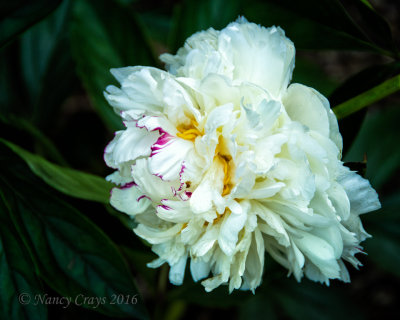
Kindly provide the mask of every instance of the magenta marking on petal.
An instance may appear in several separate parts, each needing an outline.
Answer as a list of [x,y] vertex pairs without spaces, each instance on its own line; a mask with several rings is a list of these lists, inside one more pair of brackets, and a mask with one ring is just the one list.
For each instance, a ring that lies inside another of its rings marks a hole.
[[164,208],[162,209],[169,211],[167,210],[171,210],[171,208],[163,204],[164,205],[159,205],[157,206],[162,208]]
[[162,180],[164,180],[163,177],[164,176],[158,173],[154,174],[153,175],[161,179]]
[[137,202],[139,202],[141,199],[146,198],[150,200],[151,200],[147,195],[143,195],[137,198]]
[[182,181],[182,179],[183,181],[182,176],[186,167],[185,165],[185,161],[182,161],[181,169],[179,173],[180,186],[178,190],[179,191],[181,191],[182,190],[184,185],[185,185],[185,182]]
[[182,201],[186,201],[190,199],[192,194],[192,192],[185,191],[184,193],[179,194],[179,196]]
[[133,186],[137,186],[137,184],[133,181],[128,183],[127,183],[120,187],[122,188],[119,189],[123,190],[124,189],[128,189],[132,187]]
[[159,132],[161,135],[157,140],[151,147],[151,152],[150,157],[154,156],[156,154],[168,144],[174,137],[166,132],[162,130],[160,131],[159,129]]

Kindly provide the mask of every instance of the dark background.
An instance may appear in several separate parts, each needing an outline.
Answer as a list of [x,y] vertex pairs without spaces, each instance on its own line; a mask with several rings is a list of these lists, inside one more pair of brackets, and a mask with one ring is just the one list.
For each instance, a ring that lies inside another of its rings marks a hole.
[[[344,141],[344,161],[367,177],[380,196],[382,209],[362,217],[365,228],[373,237],[364,243],[367,254],[358,258],[365,264],[359,271],[349,266],[352,281],[349,285],[332,280],[330,288],[304,279],[299,285],[293,278],[287,278],[285,270],[267,257],[263,282],[254,295],[248,292],[235,292],[229,295],[226,286],[207,294],[200,284],[194,284],[188,271],[183,285],[177,288],[167,282],[167,266],[155,270],[149,269],[144,265],[155,257],[149,248],[139,240],[127,226],[127,219],[107,205],[74,197],[69,193],[54,189],[35,176],[23,160],[0,143],[1,237],[0,268],[0,319],[112,319],[116,317],[140,318],[147,311],[153,319],[297,319],[400,319],[400,293],[400,186],[399,182],[400,152],[400,96],[398,92],[340,121],[339,125]],[[280,25],[295,44],[297,52],[293,81],[312,86],[328,97],[333,107],[368,90],[400,73],[399,47],[400,41],[399,1],[393,0],[356,1],[312,0],[297,1],[219,0],[191,1],[157,1],[127,0],[23,1],[1,1],[0,8],[0,137],[54,163],[104,177],[111,172],[102,161],[103,148],[122,125],[103,97],[104,87],[116,82],[109,73],[110,68],[131,65],[151,65],[164,68],[157,56],[164,52],[175,52],[192,33],[212,26],[220,30],[240,15],[263,26]],[[73,296],[82,292],[88,295],[109,295],[113,292],[136,293],[135,284],[126,284],[133,278],[143,299],[130,309],[114,309],[71,306],[65,309],[56,305],[25,307],[16,302],[17,294],[24,290],[54,296]],[[70,263],[76,261],[86,271],[77,275]]]

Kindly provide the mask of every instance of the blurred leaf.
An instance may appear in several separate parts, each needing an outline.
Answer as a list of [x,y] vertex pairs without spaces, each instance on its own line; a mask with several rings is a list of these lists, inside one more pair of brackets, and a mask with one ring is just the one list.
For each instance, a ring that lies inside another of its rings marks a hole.
[[51,287],[63,296],[74,297],[80,295],[86,297],[96,297],[106,299],[106,301],[97,306],[88,301],[79,300],[84,307],[113,316],[128,316],[140,319],[147,318],[143,303],[138,295],[137,304],[111,304],[112,298],[120,295],[133,297],[138,292],[127,266],[114,243],[95,225],[75,209],[55,196],[52,191],[36,178],[21,162],[17,161],[2,148],[2,156],[0,160],[0,184],[13,220],[33,256],[40,275],[47,283]]
[[385,270],[394,274],[400,277],[400,271],[399,267],[400,263],[400,216],[399,212],[400,208],[400,194],[399,192],[382,201],[382,209],[377,212],[366,215],[363,220],[369,233],[372,234],[373,238],[365,242],[365,249],[368,254],[369,259],[373,260],[378,265]]
[[400,148],[397,146],[400,139],[400,128],[398,122],[400,118],[400,107],[396,105],[391,108],[383,110],[374,110],[368,114],[354,143],[346,155],[344,161],[361,161],[366,153],[367,159],[367,165],[366,176],[370,181],[373,187],[378,190],[388,184],[393,175],[400,167]]
[[347,13],[362,32],[366,40],[388,51],[388,54],[394,57],[399,57],[397,50],[396,50],[392,35],[391,29],[388,23],[373,7],[367,0],[364,1],[360,0],[340,0],[341,5],[345,8],[345,13]]
[[371,66],[352,76],[337,88],[335,90],[330,96],[329,94],[329,100],[332,106],[335,106],[348,100],[366,91],[395,76],[400,73],[400,62],[387,63],[389,64]]
[[[361,71],[348,79],[328,97],[332,107],[352,98],[374,87],[400,73],[400,62],[394,62],[389,64],[373,66]],[[350,148],[360,129],[366,114],[366,107],[364,109],[340,120],[339,125],[340,131],[343,137],[343,149],[345,153]]]
[[4,115],[11,112],[18,115],[23,116],[29,115],[30,113],[27,96],[24,84],[20,70],[19,49],[19,42],[15,42],[0,50],[0,113]]
[[115,68],[136,65],[154,65],[152,53],[131,11],[110,0],[102,0],[94,2],[86,0],[76,0],[73,4],[73,19],[71,28],[72,46],[74,55],[77,65],[77,71],[87,90],[94,106],[103,120],[110,130],[114,131],[122,128],[122,122],[105,100],[103,93],[107,85],[117,83],[110,73],[110,68]]
[[303,279],[301,285],[292,279],[282,279],[272,287],[265,287],[270,290],[269,299],[274,299],[281,307],[284,313],[294,320],[331,320],[343,318],[343,310],[346,310],[346,318],[355,320],[363,318],[359,311],[354,308],[348,301],[349,299],[344,292]]
[[244,9],[244,15],[251,21],[267,26],[276,25],[282,27],[285,31],[288,37],[294,42],[297,49],[323,49],[346,50],[360,50],[373,51],[393,56],[396,54],[391,51],[385,50],[370,42],[359,28],[354,22],[349,14],[337,0],[323,0],[325,1],[311,0],[303,1],[277,0],[262,2],[254,0],[247,0]]
[[[36,276],[35,271],[32,267],[33,262],[29,254],[17,232],[9,216],[12,214],[7,206],[3,195],[0,189],[0,279],[1,283],[0,290],[0,319],[13,319],[17,320],[24,319],[36,320],[47,319],[47,306],[43,304],[34,305],[36,295],[43,294],[40,281]],[[26,304],[20,302],[26,302],[31,302]]]
[[304,17],[330,28],[336,32],[344,34],[357,40],[361,43],[363,43],[380,52],[390,55],[395,55],[393,42],[389,25],[372,7],[358,0],[343,1],[335,0],[306,0],[301,2],[288,0],[271,0],[276,4],[287,10],[295,13],[302,17]]
[[337,85],[334,81],[330,79],[328,75],[323,72],[322,69],[315,64],[305,59],[300,58],[296,58],[295,67],[293,75],[292,83],[300,83],[310,87],[314,88],[326,96],[330,94],[334,90]]
[[349,168],[350,170],[354,171],[358,174],[363,177],[365,177],[366,174],[367,164],[366,160],[362,162],[345,162],[344,165],[345,166]]
[[[12,127],[12,136],[14,137],[16,134],[16,130],[22,130],[25,134],[30,136],[34,141],[36,143],[35,147],[38,147],[43,154],[59,164],[66,166],[67,164],[51,140],[46,136],[30,122],[22,118],[16,116],[12,114],[0,114],[0,120],[3,124],[2,129],[8,130],[7,126]],[[3,135],[5,133],[0,131]],[[5,138],[9,138],[8,136]]]
[[7,43],[11,41],[22,32],[38,21],[42,19],[56,8],[60,4],[61,0],[36,0],[32,1],[20,0],[15,0],[11,1],[1,2],[0,7],[0,47],[3,47]]
[[178,48],[182,46],[187,38],[194,33],[212,27],[216,29],[222,29],[229,23],[237,19],[240,12],[240,0],[233,0],[229,1],[219,0],[212,0],[196,1],[184,0],[181,6],[177,7],[173,19],[173,25],[170,43],[171,52],[175,52]]
[[150,248],[145,248],[148,250],[141,250],[135,249],[125,246],[120,246],[121,251],[130,266],[134,270],[141,276],[143,276],[150,286],[150,289],[154,289],[156,286],[156,280],[157,270],[156,269],[147,267],[147,263],[151,262],[157,258]]
[[70,18],[70,1],[64,1],[52,14],[29,30],[22,35],[20,48],[21,50],[21,72],[23,75],[33,113],[33,121],[41,126],[47,125],[54,121],[56,111],[63,101],[71,92],[77,82],[75,77],[74,66],[70,50],[69,41],[69,32],[68,25]]
[[338,119],[344,118],[345,117],[360,110],[365,107],[370,105],[375,102],[380,100],[393,93],[400,90],[400,75],[397,76],[385,81],[377,86],[355,97],[336,106],[332,109],[336,115]]
[[[168,42],[168,37],[171,31],[172,18],[167,15],[153,11],[138,13],[139,17],[142,22],[146,27],[150,36],[153,45],[160,46],[166,46]],[[163,48],[165,52],[165,48]]]
[[206,292],[204,287],[201,285],[201,281],[195,283],[192,279],[188,270],[183,284],[182,286],[168,290],[168,295],[167,297],[168,301],[174,301],[179,299],[189,303],[207,307],[223,308],[227,308],[241,304],[249,298],[251,297],[252,293],[248,291],[247,292],[236,290],[229,294],[229,290],[227,286],[221,286],[210,292]]
[[76,170],[69,168],[59,166],[52,163],[37,155],[31,153],[23,149],[12,143],[0,138],[0,142],[2,142],[22,158],[29,166],[33,172],[51,186],[59,191],[68,195],[82,199],[96,201],[108,204],[112,184],[108,182],[103,178]]
[[274,309],[272,301],[270,299],[266,299],[264,295],[257,294],[246,300],[246,301],[239,309],[239,320],[256,319],[261,320],[265,319],[266,320],[277,320],[279,319]]

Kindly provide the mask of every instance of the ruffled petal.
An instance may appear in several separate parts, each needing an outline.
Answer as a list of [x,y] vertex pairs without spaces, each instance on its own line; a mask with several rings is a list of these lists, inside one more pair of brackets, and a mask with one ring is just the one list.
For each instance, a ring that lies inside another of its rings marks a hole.
[[337,179],[338,183],[342,185],[347,194],[350,204],[351,212],[357,215],[376,210],[381,208],[377,193],[371,186],[368,180],[363,178],[354,172],[350,171],[347,167],[343,167],[340,174]]
[[112,188],[112,194],[110,200],[111,205],[118,210],[123,212],[131,216],[142,213],[151,205],[151,201],[145,197],[141,191],[135,185],[131,184],[120,188]]
[[143,129],[137,128],[135,123],[129,122],[128,121],[126,130],[117,132],[115,138],[106,146],[104,157],[106,163],[109,167],[118,168],[120,164],[130,161],[135,160],[140,157],[149,156],[151,153],[151,147],[157,140],[160,135],[156,132],[150,132],[150,133]]
[[286,88],[291,78],[294,62],[295,49],[293,44],[289,39],[285,37],[284,31],[278,27],[265,28],[241,19],[239,22],[232,23],[222,30],[219,36],[218,47],[224,58],[234,66],[232,78],[254,83],[266,89],[275,97],[279,97]]

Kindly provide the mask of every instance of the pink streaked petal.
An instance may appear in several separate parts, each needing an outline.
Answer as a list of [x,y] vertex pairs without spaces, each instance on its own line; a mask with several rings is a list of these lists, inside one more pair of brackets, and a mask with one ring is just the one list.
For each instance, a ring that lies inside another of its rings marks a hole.
[[123,212],[131,216],[142,213],[148,208],[151,202],[141,191],[135,184],[130,183],[121,188],[113,188],[110,201],[111,205],[118,210]]
[[170,181],[174,180],[179,181],[181,171],[184,160],[187,156],[187,154],[193,150],[194,147],[193,142],[170,136],[166,137],[161,137],[159,144],[158,140],[152,147],[152,151],[149,160],[149,168],[152,173],[164,180]]
[[136,126],[140,128],[144,128],[148,131],[150,132],[155,131],[159,131],[160,134],[167,134],[174,135],[178,132],[175,126],[167,119],[163,117],[153,116],[143,116],[142,118],[137,121]]
[[118,168],[120,164],[130,161],[136,160],[137,158],[150,155],[151,151],[151,147],[157,140],[160,135],[156,132],[147,132],[149,131],[136,127],[136,122],[125,122],[127,128],[125,130],[117,132],[115,137],[108,145],[105,150],[104,158],[108,166],[114,168]]
[[152,199],[153,203],[160,203],[161,200],[166,198],[170,199],[175,197],[175,195],[172,188],[180,188],[178,182],[167,182],[160,179],[151,172],[149,170],[149,164],[148,166],[149,159],[142,158],[137,160],[135,164],[132,167],[131,173],[133,178],[143,192],[142,193],[147,195]]

